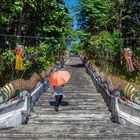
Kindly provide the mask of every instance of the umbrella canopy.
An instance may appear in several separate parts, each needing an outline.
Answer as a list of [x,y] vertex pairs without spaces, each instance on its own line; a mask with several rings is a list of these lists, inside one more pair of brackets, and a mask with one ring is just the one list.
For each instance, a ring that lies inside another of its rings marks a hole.
[[56,72],[51,75],[48,80],[49,80],[50,84],[56,86],[60,86],[66,84],[70,78],[70,73],[68,71],[64,71],[60,70]]

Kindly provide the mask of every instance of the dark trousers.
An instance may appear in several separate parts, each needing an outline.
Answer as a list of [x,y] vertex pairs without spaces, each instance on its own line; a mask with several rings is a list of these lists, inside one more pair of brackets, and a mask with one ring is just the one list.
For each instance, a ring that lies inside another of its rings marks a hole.
[[59,107],[59,106],[61,103],[63,96],[64,95],[56,95],[55,98],[55,102],[56,102],[55,106],[58,107]]

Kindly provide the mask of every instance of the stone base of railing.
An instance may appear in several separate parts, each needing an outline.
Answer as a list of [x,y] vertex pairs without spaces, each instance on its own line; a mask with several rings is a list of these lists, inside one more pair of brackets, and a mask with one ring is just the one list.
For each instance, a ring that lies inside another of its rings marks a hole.
[[0,128],[12,127],[18,125],[18,124],[22,124],[27,123],[28,119],[28,115],[29,116],[32,109],[41,94],[43,94],[43,92],[46,92],[49,86],[49,82],[48,82],[47,78],[42,82],[38,82],[34,90],[30,93],[27,91],[23,91],[21,92],[21,96],[17,99],[13,99],[9,101],[6,103],[0,105]]

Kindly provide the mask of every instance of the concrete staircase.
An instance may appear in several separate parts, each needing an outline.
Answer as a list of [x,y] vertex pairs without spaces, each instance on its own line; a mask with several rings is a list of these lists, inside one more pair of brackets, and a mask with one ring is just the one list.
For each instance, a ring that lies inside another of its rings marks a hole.
[[54,106],[50,106],[50,102],[55,100],[51,95],[53,91],[52,87],[45,93],[41,96],[29,118],[28,124],[19,126],[12,128],[0,130],[0,140],[12,139],[16,139],[20,140],[24,139],[33,140],[47,140],[51,139],[53,140],[58,139],[63,140],[63,139],[86,140],[92,140],[96,139],[103,140],[101,139],[108,140],[118,140],[122,139],[127,140],[140,140],[140,129],[136,126],[126,126],[114,123],[111,120],[111,114],[108,109],[100,93],[98,93],[91,79],[87,73],[80,60],[80,58],[76,57],[70,57],[65,65],[64,70],[68,70],[71,74],[71,78],[67,85],[64,88],[66,93],[66,97],[62,100],[70,104],[67,106],[60,106],[58,112],[54,112]]

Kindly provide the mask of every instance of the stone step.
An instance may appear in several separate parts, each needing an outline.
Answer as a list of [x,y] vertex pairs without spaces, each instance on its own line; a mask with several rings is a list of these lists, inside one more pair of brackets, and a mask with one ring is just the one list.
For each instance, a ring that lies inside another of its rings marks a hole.
[[[6,135],[8,134],[2,134],[2,137],[0,134],[1,140],[19,140],[19,139],[22,140],[26,140],[24,139],[29,140],[56,140],[54,139],[60,140],[64,139],[69,140],[74,140],[72,139],[81,140],[131,140],[131,139],[135,140],[139,140],[139,136],[136,134],[130,134],[132,135],[128,134],[129,135],[125,134],[126,135],[122,134],[121,135],[121,136],[116,134],[109,136],[111,135],[102,135],[104,136],[100,135],[90,134],[89,133],[85,134],[79,134],[71,133],[63,135],[61,134],[62,135],[56,134],[55,135],[49,134],[22,134],[23,133],[16,135],[17,134],[12,134]],[[6,136],[6,139],[5,138]]]
[[[47,119],[43,118],[38,119],[36,118],[31,118],[28,122],[28,124],[41,124],[39,125],[43,124],[41,125],[50,124],[56,123],[54,124],[59,124],[64,125],[62,124],[67,124],[67,125],[71,123],[75,125],[84,123],[87,124],[91,122],[92,123],[96,122],[97,124],[98,122],[98,128],[101,124],[102,127],[103,123],[106,123],[106,127],[111,120],[107,118],[105,119],[103,120],[105,121],[98,120],[92,119],[94,120],[90,119],[79,119],[81,120],[76,119],[72,121],[70,120],[72,119],[66,118],[64,121],[64,118],[60,119],[58,119],[56,118],[55,120],[50,118]],[[104,125],[105,127],[105,124]]]
[[[90,99],[94,98],[93,99],[97,97],[102,97],[102,95],[101,94],[96,92],[97,93],[93,92],[83,92],[79,91],[75,92],[76,91],[65,91],[65,95],[69,97],[89,97],[89,99],[92,98]],[[40,97],[41,99],[45,97],[49,97],[48,96],[53,94],[53,92],[49,92],[45,93],[41,96]]]
[[[84,98],[82,98],[75,100],[75,99],[71,97],[72,98],[71,101],[69,97],[67,98],[63,98],[63,101],[67,101],[72,104],[75,104],[75,102],[77,106],[77,104],[82,105],[94,105],[98,103],[96,102],[100,102],[97,104],[105,104],[104,99],[103,98],[99,99],[101,98],[97,98],[93,100],[88,99]],[[38,100],[37,104],[41,104],[39,103],[46,104],[47,102],[47,105],[49,101],[50,103],[50,100],[55,100],[55,99],[50,97],[50,98],[39,100]]]
[[[85,106],[87,101],[87,105],[93,105],[97,104],[98,101],[98,104],[103,104],[105,107],[105,103],[104,99],[99,100],[101,99],[99,98],[97,98],[92,101],[89,99],[83,98],[78,99],[80,98],[75,98],[78,100],[73,99],[73,97],[69,98],[63,98],[62,102],[62,106],[63,106],[63,102],[68,102],[70,104],[76,104],[77,106],[77,104],[81,105],[79,104],[84,105],[85,103]],[[36,104],[42,104],[40,103],[46,104],[50,105],[48,104],[53,103],[55,102],[55,98],[50,97],[48,98],[47,98],[43,100],[40,100],[40,98]],[[83,103],[81,100],[83,99]]]
[[[88,106],[83,105],[83,106],[78,106],[78,105],[77,106],[73,106],[71,105],[71,107],[68,107],[68,106],[60,106],[59,109],[61,108],[62,110],[68,110],[69,109],[69,110],[87,110],[88,109],[88,110],[96,110],[96,109],[100,110],[101,109],[102,111],[107,111],[108,109],[108,108],[101,105],[101,106],[99,106],[97,107],[97,106],[90,106],[90,105]],[[48,107],[48,105],[36,105],[36,107],[33,108],[35,110],[39,110],[39,107],[41,109],[41,108],[48,108],[49,109],[49,108],[55,108],[53,106],[50,106]],[[38,109],[37,109],[37,106],[38,106]]]
[[[104,113],[105,114],[109,114],[107,115],[112,116],[110,115],[111,113],[105,108],[106,109],[99,108],[98,110],[98,108],[87,110],[72,110],[68,109],[70,110],[66,109],[64,111],[64,108],[60,108],[59,106],[59,114],[93,114],[94,111],[94,114]],[[36,109],[38,108],[34,109],[34,112],[31,112],[30,115],[32,118],[32,115],[37,114],[48,114],[46,115],[52,114],[56,114],[56,111],[55,113],[54,108],[45,108],[43,109],[39,107],[40,108]]]
[[[106,112],[111,113],[107,111],[109,111],[107,107],[105,106],[91,106],[93,107],[87,106],[89,107],[85,106],[84,105],[81,109],[81,106],[70,106],[72,107],[64,106],[59,106],[59,111],[63,111],[58,113],[66,112],[64,111],[68,112],[68,109],[72,114],[72,112],[76,113],[74,112],[83,112],[84,114],[84,111],[88,113],[88,111],[92,113],[97,112],[102,112],[100,113],[104,112],[105,113]],[[37,111],[41,112],[45,111],[54,110],[54,106],[41,105],[37,105],[39,106],[35,106],[33,109],[33,112],[37,112]]]
[[[76,120],[72,121],[68,120],[63,121],[57,120],[46,120],[48,121],[44,120],[30,120],[28,124],[35,125],[33,124],[42,125],[46,125],[50,127],[53,127],[53,125],[57,125],[58,127],[59,128],[60,128],[67,125],[68,126],[71,128],[73,127],[71,126],[77,126],[84,131],[86,125],[88,128],[89,126],[87,126],[87,121],[88,120]],[[98,127],[98,129],[101,128],[103,128],[103,124],[105,126],[109,125],[109,120],[99,121],[98,122],[93,120],[89,121],[91,122],[88,121],[90,123],[95,125],[91,127],[90,125],[90,128],[91,129],[93,129]],[[111,126],[113,130],[113,127],[110,123],[110,128]]]
[[[69,95],[65,94],[63,98],[63,100],[67,100],[72,101],[70,100],[77,102],[81,102],[81,100],[88,102],[96,102],[96,101],[100,103],[101,101],[101,104],[104,100],[102,96],[92,96],[88,95],[90,96],[86,95],[79,95],[81,96],[77,95],[78,96],[74,95]],[[39,100],[37,101],[43,100],[41,101],[46,101],[55,100],[55,96],[54,98],[51,94],[49,95],[47,95],[41,96]],[[92,98],[94,99],[91,99]]]
[[[64,101],[66,102],[62,103],[62,106],[68,106],[70,108],[74,106],[78,107],[82,107],[80,108],[84,107],[95,106],[92,108],[97,107],[103,107],[103,108],[106,107],[107,108],[105,104],[101,104],[101,101],[98,105],[98,106],[97,105],[95,102],[90,102],[86,103],[86,101],[82,102],[78,102],[77,100],[77,102],[73,101],[74,102],[70,101]],[[42,101],[42,100],[36,103],[37,106],[41,105],[39,106],[45,106],[50,104],[51,106],[53,104],[54,106],[55,102],[54,101],[50,102]]]
[[[96,107],[92,106],[88,105],[89,106],[83,105],[79,105],[81,106],[76,105],[78,106],[72,105],[70,106],[63,106],[62,109],[63,107],[65,111],[65,109],[76,110],[83,110],[92,109],[96,109],[94,108],[99,109],[100,107],[106,109],[108,108],[104,105],[101,105],[97,107],[95,106]],[[54,107],[49,105],[48,107],[48,104],[39,104],[41,105],[36,105],[36,107],[34,107],[34,109],[38,106],[39,107],[44,108],[42,107],[47,108],[52,108]],[[61,107],[61,106],[60,105],[60,107]]]
[[[86,89],[87,90],[82,90],[78,89],[80,90],[75,89],[77,90],[73,89],[68,89],[64,91],[66,92],[64,93],[82,93],[80,94],[85,93],[93,93],[91,94],[96,93],[97,95],[97,90],[96,89],[94,90],[95,89],[90,90]],[[49,91],[46,92],[48,93],[53,93],[55,91],[53,90]],[[98,94],[99,94],[99,93],[98,92]]]
[[[98,121],[90,121],[89,125],[88,123],[87,125],[86,121],[75,122],[71,122],[67,121],[68,122],[58,123],[61,121],[53,121],[52,123],[40,124],[28,124],[28,127],[26,127],[26,125],[21,126],[23,127],[18,127],[13,130],[15,131],[10,130],[9,132],[10,132],[13,134],[19,130],[20,129],[23,135],[24,133],[28,135],[31,130],[35,130],[30,133],[33,134],[44,134],[48,135],[50,134],[59,135],[61,134],[62,136],[66,134],[66,135],[73,134],[79,134],[83,137],[82,133],[83,134],[90,134],[96,136],[104,136],[102,135],[109,136],[118,135],[118,136],[123,134],[125,135],[129,135],[134,136],[139,135],[138,133],[138,129],[133,128],[133,129],[129,127],[123,127],[119,125],[110,125],[112,124],[108,122]],[[5,131],[1,132],[2,133],[6,133]],[[66,126],[70,125],[69,126],[69,127]]]
[[[85,102],[90,103],[88,102],[92,103],[96,102],[94,103],[99,102],[100,103],[104,102],[104,98],[103,100],[102,96],[95,96],[95,98],[91,99],[91,95],[90,98],[87,98],[87,96],[80,96],[80,99],[79,96],[67,96],[66,94],[66,97],[63,97],[63,100],[69,100],[71,102],[76,102],[81,103]],[[49,102],[51,100],[55,100],[54,97],[53,97],[49,95],[48,96],[44,96],[40,97],[41,98],[37,101],[40,102],[38,101],[42,101],[45,102],[43,101]]]

